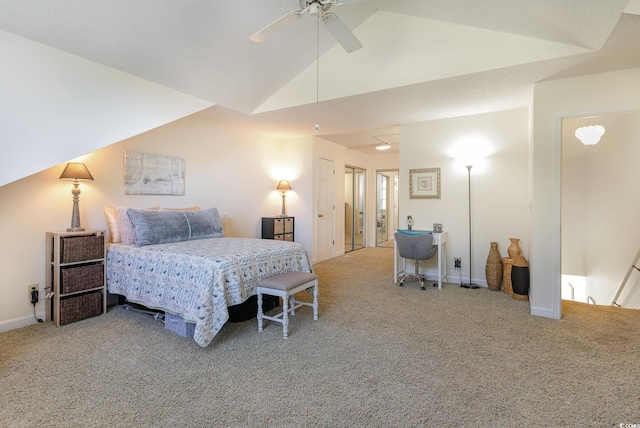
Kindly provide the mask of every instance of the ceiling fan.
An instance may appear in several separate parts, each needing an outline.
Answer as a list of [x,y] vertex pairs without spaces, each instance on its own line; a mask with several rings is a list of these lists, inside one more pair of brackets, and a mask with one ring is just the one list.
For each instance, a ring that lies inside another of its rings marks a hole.
[[250,37],[250,40],[257,42],[262,42],[306,14],[317,16],[325,25],[327,29],[346,51],[350,53],[362,48],[362,45],[352,32],[336,14],[327,11],[334,5],[341,5],[360,2],[365,0],[298,0],[299,10],[294,10],[286,14],[257,32]]

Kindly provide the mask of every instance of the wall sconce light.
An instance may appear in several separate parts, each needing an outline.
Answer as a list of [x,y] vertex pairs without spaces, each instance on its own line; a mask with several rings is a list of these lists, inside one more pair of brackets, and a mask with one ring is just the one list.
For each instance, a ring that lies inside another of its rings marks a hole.
[[591,125],[587,126],[583,126],[575,130],[575,136],[585,145],[595,145],[600,141],[601,137],[605,132],[605,128],[601,125]]
[[59,178],[65,180],[73,180],[73,187],[72,191],[73,197],[73,209],[72,214],[71,227],[67,229],[67,232],[73,232],[84,231],[85,229],[80,226],[79,203],[79,196],[81,192],[79,188],[79,181],[92,181],[94,180],[91,174],[87,168],[83,163],[79,163],[69,162],[66,166]]
[[282,217],[286,217],[286,210],[285,203],[286,191],[291,190],[292,190],[291,186],[289,182],[285,180],[281,180],[278,184],[276,190],[282,191],[282,211],[281,215]]

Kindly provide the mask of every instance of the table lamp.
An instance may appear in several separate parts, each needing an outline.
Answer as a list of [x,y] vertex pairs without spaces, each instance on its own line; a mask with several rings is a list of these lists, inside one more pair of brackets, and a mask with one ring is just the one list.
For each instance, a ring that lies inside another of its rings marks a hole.
[[73,180],[73,187],[72,191],[73,197],[73,206],[71,227],[67,229],[67,232],[73,232],[84,231],[85,229],[80,226],[79,203],[79,196],[81,192],[79,188],[79,181],[92,181],[94,180],[91,174],[87,168],[83,163],[68,162],[66,166],[59,178],[60,179],[69,180]]

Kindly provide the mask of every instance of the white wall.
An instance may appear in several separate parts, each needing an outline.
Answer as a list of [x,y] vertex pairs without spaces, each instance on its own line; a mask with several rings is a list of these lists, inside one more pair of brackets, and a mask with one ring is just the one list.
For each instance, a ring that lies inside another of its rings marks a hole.
[[[295,217],[295,241],[304,243],[313,261],[316,261],[314,241],[315,243],[313,208],[313,195],[315,190],[313,186],[314,175],[313,166],[313,144],[311,136],[283,141],[281,161],[283,170],[282,174],[283,178],[289,179],[292,187],[292,191],[287,192],[286,200],[287,208],[287,214]],[[279,206],[281,208],[281,194],[278,193]]]
[[532,165],[532,235],[530,263],[531,267],[531,286],[530,301],[532,314],[555,318],[561,318],[560,276],[561,272],[560,228],[561,182],[561,122],[564,117],[590,116],[594,114],[636,110],[640,109],[640,68],[619,71],[539,83],[534,86]]
[[14,181],[68,159],[88,153],[100,148],[209,107],[214,104],[157,84],[0,30],[0,50],[3,56],[0,64],[0,138],[4,154],[0,158],[0,186]]
[[586,276],[587,240],[589,230],[587,222],[589,202],[588,188],[587,184],[588,176],[586,157],[565,157],[562,161],[562,271],[563,275]]
[[[146,207],[158,205],[166,207],[183,207],[199,205],[203,208],[217,207],[222,215],[226,233],[230,236],[260,237],[261,216],[280,215],[281,197],[275,188],[283,170],[300,170],[300,153],[287,154],[283,151],[292,149],[279,141],[247,133],[195,116],[177,121],[89,154],[78,159],[87,165],[96,181],[81,183],[80,208],[82,227],[106,230],[106,223],[102,210],[104,205]],[[45,232],[63,230],[70,226],[72,202],[71,183],[58,178],[66,162],[37,174],[0,187],[0,234],[3,238],[3,244],[0,248],[0,332],[35,322],[26,290],[27,284],[40,283],[41,297],[44,293],[45,273]],[[185,158],[186,174],[186,191],[184,196],[124,195],[122,182],[123,172],[123,154],[125,150],[154,153]],[[296,224],[296,239],[311,250],[311,241],[303,222]],[[290,213],[305,213],[294,193],[288,200]],[[306,192],[309,186],[299,181],[293,181],[294,190]],[[44,299],[35,307],[40,317],[44,316]]]
[[[400,129],[400,228],[406,228],[406,215],[412,215],[415,229],[431,230],[433,223],[441,223],[448,234],[446,249],[448,280],[459,283],[460,278],[453,268],[453,257],[462,257],[462,278],[464,282],[469,282],[469,237],[468,180],[467,169],[448,153],[459,139],[468,135],[482,135],[491,141],[494,151],[486,159],[486,166],[472,168],[471,176],[473,248],[472,257],[472,282],[486,286],[485,267],[491,241],[498,242],[501,255],[506,258],[511,237],[520,238],[523,255],[528,258],[528,244],[530,240],[530,223],[528,185],[528,109],[519,109],[506,111],[403,125]],[[441,168],[441,199],[409,199],[409,169]],[[431,260],[427,266],[436,264],[435,260]]]

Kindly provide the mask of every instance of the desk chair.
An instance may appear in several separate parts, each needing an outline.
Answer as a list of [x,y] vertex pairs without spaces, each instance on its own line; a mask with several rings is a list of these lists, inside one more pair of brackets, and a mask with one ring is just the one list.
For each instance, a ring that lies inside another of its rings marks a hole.
[[[403,286],[404,281],[410,277],[417,277],[420,283],[421,289],[425,291],[424,282],[426,276],[419,273],[419,261],[431,259],[437,253],[437,246],[433,245],[433,235],[425,233],[423,234],[407,234],[397,231],[394,235],[399,253],[402,258],[415,260],[415,274],[403,274],[399,282],[399,286]],[[437,287],[437,282],[432,285]]]

